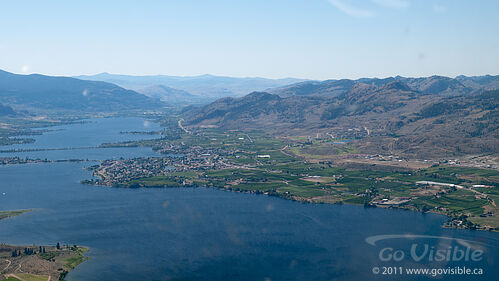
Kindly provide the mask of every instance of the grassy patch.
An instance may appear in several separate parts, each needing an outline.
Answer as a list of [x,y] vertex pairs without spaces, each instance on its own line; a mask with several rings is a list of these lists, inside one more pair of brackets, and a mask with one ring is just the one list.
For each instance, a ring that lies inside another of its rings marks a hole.
[[77,256],[66,259],[65,260],[66,263],[65,266],[67,269],[71,270],[73,269],[80,264],[88,260],[90,258],[83,256],[88,250],[89,249],[81,247],[77,247],[72,250],[74,251],[78,254]]
[[20,274],[15,274],[19,277],[27,281],[46,281],[48,278],[48,276],[43,276],[31,274],[23,273],[18,273]]
[[13,277],[9,277],[6,279],[0,280],[3,281],[21,281],[18,279]]

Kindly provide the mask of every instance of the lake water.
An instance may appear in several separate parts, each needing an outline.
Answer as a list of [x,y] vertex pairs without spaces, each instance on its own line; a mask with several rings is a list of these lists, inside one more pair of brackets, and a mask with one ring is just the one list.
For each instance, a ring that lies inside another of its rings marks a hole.
[[[39,209],[17,217],[0,221],[0,242],[10,244],[77,244],[89,247],[90,260],[82,264],[69,274],[67,279],[72,281],[95,280],[427,280],[497,280],[498,270],[495,264],[499,257],[499,237],[497,233],[463,230],[442,229],[443,216],[406,211],[343,205],[319,205],[299,203],[261,195],[238,193],[202,188],[144,189],[121,189],[83,185],[79,181],[93,177],[85,167],[95,163],[90,162],[78,163],[68,162],[0,166],[0,210],[25,209]],[[96,119],[89,123],[64,126],[59,130],[36,137],[38,143],[24,145],[17,148],[48,148],[96,146],[103,142],[148,138],[153,136],[119,134],[120,131],[145,131],[159,129],[156,125],[137,118]],[[442,249],[469,246],[471,250],[480,250],[484,252],[480,261],[430,261],[426,258],[416,262],[406,257],[400,261],[381,261],[379,255],[380,250],[386,248],[401,249],[408,255],[411,244]],[[482,268],[485,274],[480,276],[450,275],[435,277],[372,274],[373,267],[383,266],[444,268],[459,266]],[[114,150],[84,149],[73,155],[74,150],[48,151],[42,155],[59,159],[80,158],[96,159],[158,155],[147,148],[127,148]],[[410,234],[443,237],[447,238],[392,238],[379,241],[374,246],[365,242],[366,238],[375,235],[393,235]],[[459,238],[467,241],[448,240],[448,237]]]
[[[55,160],[70,159],[82,159],[99,160],[119,158],[121,157],[128,158],[158,156],[149,148],[91,148],[106,143],[157,138],[159,135],[133,134],[123,134],[120,132],[138,132],[157,131],[161,129],[158,124],[141,118],[104,118],[100,119],[92,119],[79,123],[48,128],[50,131],[41,135],[29,136],[27,137],[35,139],[35,143],[0,146],[0,157],[10,157],[17,156],[22,158]],[[12,150],[37,150],[40,149],[47,149],[47,150],[16,152],[4,152]],[[50,150],[52,149],[65,149],[63,150]]]

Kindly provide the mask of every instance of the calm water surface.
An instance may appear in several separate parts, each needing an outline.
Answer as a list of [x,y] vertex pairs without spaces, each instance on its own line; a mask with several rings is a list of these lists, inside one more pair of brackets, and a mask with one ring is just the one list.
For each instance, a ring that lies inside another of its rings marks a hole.
[[[81,159],[100,160],[118,158],[122,157],[127,158],[157,156],[150,148],[97,148],[87,149],[90,147],[95,147],[104,143],[108,143],[137,140],[158,138],[158,135],[135,134],[123,134],[120,132],[138,132],[157,131],[161,129],[158,124],[141,118],[103,118],[86,120],[81,123],[45,128],[51,130],[42,135],[26,136],[35,139],[35,143],[0,146],[0,151],[21,150],[48,149],[48,150],[20,152],[1,152],[0,157],[10,157],[17,156],[22,158],[39,159],[59,160],[64,159]],[[64,150],[50,150],[51,149],[66,149]]]
[[[35,208],[39,210],[0,222],[0,242],[14,244],[54,244],[58,242],[89,246],[91,259],[78,267],[68,275],[68,280],[345,280],[497,280],[498,272],[495,266],[498,256],[499,236],[495,233],[441,229],[445,217],[431,214],[344,205],[317,205],[300,203],[259,195],[237,193],[201,188],[155,189],[119,189],[82,185],[79,180],[91,178],[91,173],[84,168],[94,163],[53,163],[0,166],[0,210]],[[119,131],[154,130],[156,125],[151,123],[144,127],[144,120],[136,118],[94,120],[90,123],[66,126],[60,130],[36,137],[39,144],[31,144],[24,147],[60,147],[93,146],[105,142],[147,138],[152,136],[124,135]],[[374,246],[364,242],[368,236],[387,234],[411,234],[463,238],[476,249],[485,251],[480,262],[437,262],[404,260],[384,262],[378,257],[380,249],[387,247],[406,250],[414,243],[440,249],[462,245],[464,243],[443,239],[391,239],[380,241]],[[373,275],[372,268],[376,266],[433,267],[444,268],[458,266],[482,267],[486,275],[479,276],[411,277]],[[157,155],[149,149],[128,148],[115,150],[82,150],[76,155],[67,150],[51,155],[59,160],[89,155],[88,159]]]

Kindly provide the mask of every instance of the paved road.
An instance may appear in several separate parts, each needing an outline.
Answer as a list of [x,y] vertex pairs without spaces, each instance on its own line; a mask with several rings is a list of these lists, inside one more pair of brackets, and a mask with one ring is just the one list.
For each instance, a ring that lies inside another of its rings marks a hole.
[[180,120],[179,118],[178,124],[179,128],[180,128],[185,132],[189,134],[191,134],[191,132],[184,127],[183,128],[182,121],[184,121],[184,120],[182,117]]

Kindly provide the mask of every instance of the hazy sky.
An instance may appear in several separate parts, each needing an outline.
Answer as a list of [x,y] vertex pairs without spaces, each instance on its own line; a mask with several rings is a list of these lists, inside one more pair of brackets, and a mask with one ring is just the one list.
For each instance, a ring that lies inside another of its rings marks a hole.
[[405,76],[499,74],[499,0],[474,1],[470,0],[225,0],[132,1],[120,0],[49,1],[0,0],[0,69],[20,73],[38,73],[58,75],[93,74],[103,72],[140,75],[146,74],[189,75],[210,74],[234,76],[295,77],[312,79]]

